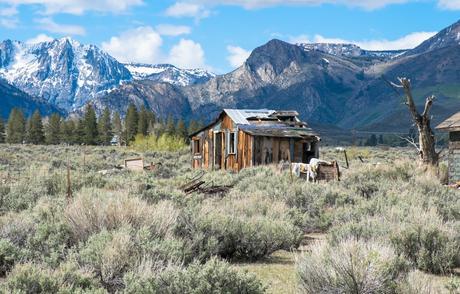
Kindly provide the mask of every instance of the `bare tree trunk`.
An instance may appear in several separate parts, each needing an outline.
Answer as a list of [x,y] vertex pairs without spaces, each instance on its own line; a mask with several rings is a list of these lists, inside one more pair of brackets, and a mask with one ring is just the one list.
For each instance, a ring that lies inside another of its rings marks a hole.
[[436,142],[435,137],[430,125],[430,121],[429,112],[435,98],[434,96],[430,96],[426,98],[424,110],[422,114],[419,114],[416,108],[412,94],[410,80],[407,78],[398,78],[401,85],[394,85],[403,89],[406,96],[406,100],[405,104],[407,105],[412,116],[412,118],[417,127],[419,134],[419,141],[418,148],[420,159],[423,164],[427,165],[438,166],[439,154],[435,151],[435,146]]

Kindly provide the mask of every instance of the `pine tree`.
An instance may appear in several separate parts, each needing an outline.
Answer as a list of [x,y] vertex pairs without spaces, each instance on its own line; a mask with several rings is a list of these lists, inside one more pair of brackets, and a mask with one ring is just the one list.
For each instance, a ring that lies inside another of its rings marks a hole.
[[148,110],[147,113],[148,126],[147,129],[147,134],[155,134],[156,121],[156,117],[153,111]]
[[377,144],[377,138],[375,134],[372,134],[368,139],[366,143],[367,146],[376,146]]
[[112,128],[111,118],[111,114],[110,111],[108,107],[106,107],[103,112],[102,116],[99,119],[98,126],[99,136],[99,140],[101,144],[106,146],[109,145],[113,137]]
[[23,112],[19,109],[17,108],[13,108],[10,114],[7,125],[6,141],[9,143],[14,144],[23,143],[26,133],[26,123]]
[[188,130],[188,135],[192,134],[193,133],[199,129],[198,123],[194,120],[192,120],[194,119],[190,120]]
[[147,135],[148,131],[149,122],[148,111],[145,107],[146,106],[142,106],[140,112],[139,110],[138,127],[137,132],[138,134]]
[[5,141],[5,136],[4,131],[5,133],[5,128],[3,120],[0,117],[0,143],[4,143]]
[[84,143],[85,133],[85,122],[83,119],[79,119],[76,125],[74,133],[74,143],[80,145]]
[[384,135],[380,134],[378,140],[378,144],[384,144],[384,141],[383,136]]
[[138,126],[138,114],[137,109],[135,105],[131,103],[128,108],[126,117],[125,121],[126,135],[126,142],[128,145],[130,141],[134,140],[135,135],[137,134]]
[[177,122],[176,129],[176,134],[182,138],[186,139],[188,136],[184,121],[181,119]]
[[118,143],[121,147],[123,140],[123,126],[119,111],[114,113],[113,122],[113,131],[114,135],[118,137]]
[[175,135],[176,133],[175,123],[173,117],[170,115],[168,118],[166,126],[166,130],[167,134],[171,135]]
[[88,104],[86,107],[84,117],[84,133],[83,142],[87,145],[96,145],[98,141],[98,136],[97,119],[95,111],[92,105]]
[[71,145],[76,143],[75,132],[75,124],[74,120],[70,119],[68,119],[62,122],[61,129],[61,142]]
[[46,139],[46,143],[52,145],[57,145],[60,143],[61,131],[61,118],[59,114],[55,113],[53,113],[49,118],[48,123],[46,129],[46,135],[45,133]]
[[44,131],[43,126],[42,119],[39,111],[37,109],[33,114],[29,120],[28,127],[28,142],[36,145],[39,144],[43,144],[45,141]]

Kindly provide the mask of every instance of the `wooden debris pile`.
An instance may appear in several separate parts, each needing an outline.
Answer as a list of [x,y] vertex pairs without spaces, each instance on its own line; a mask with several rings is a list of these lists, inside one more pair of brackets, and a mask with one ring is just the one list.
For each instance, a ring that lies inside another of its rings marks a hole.
[[162,165],[161,161],[155,164],[152,162],[149,164],[144,164],[144,159],[142,158],[132,158],[130,159],[125,159],[124,162],[124,168],[134,171],[145,171],[143,170],[151,171],[155,170],[158,167]]
[[216,195],[223,196],[229,192],[233,185],[211,185],[206,183],[202,178],[205,173],[201,173],[195,177],[185,184],[180,187],[181,190],[188,195],[189,194],[196,192],[209,195]]

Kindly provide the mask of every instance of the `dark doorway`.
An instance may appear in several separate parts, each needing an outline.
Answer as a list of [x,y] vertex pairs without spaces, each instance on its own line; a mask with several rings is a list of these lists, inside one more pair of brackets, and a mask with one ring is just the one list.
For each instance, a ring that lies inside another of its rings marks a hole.
[[217,132],[219,133],[215,133],[214,156],[214,165],[216,169],[221,169],[222,159],[222,142],[223,136],[222,132]]
[[315,152],[313,143],[303,143],[302,162],[305,163],[309,163],[310,159],[315,157]]

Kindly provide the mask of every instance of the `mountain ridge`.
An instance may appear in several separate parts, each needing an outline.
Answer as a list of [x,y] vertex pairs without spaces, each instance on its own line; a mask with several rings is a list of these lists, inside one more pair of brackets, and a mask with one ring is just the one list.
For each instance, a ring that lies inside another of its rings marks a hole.
[[[123,113],[129,103],[134,103],[139,106],[145,105],[161,116],[171,115],[188,119],[199,116],[208,121],[223,108],[292,108],[298,110],[302,118],[316,125],[328,125],[346,129],[359,129],[392,130],[411,127],[410,119],[400,99],[381,77],[394,80],[399,76],[406,76],[412,79],[415,94],[423,100],[424,95],[435,94],[440,98],[433,108],[435,122],[460,109],[459,97],[455,89],[460,89],[460,64],[456,63],[460,56],[460,22],[456,22],[413,49],[405,50],[374,51],[366,50],[352,44],[292,44],[276,39],[254,49],[242,66],[228,73],[217,76],[203,70],[182,70],[170,65],[120,64],[128,73],[131,78],[122,82],[110,89],[102,91],[100,95],[89,100],[99,108],[108,106]],[[0,69],[11,62],[11,45],[0,49]]]

